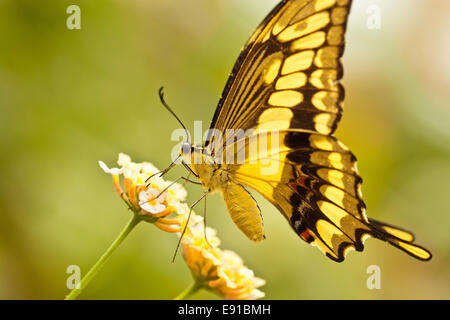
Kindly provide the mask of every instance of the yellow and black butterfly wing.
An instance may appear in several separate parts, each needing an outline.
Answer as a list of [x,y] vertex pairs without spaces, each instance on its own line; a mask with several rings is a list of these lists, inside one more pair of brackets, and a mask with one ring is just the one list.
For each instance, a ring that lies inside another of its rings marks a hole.
[[[230,152],[238,154],[243,142],[246,149],[252,149],[251,143],[259,145],[263,138],[269,140],[275,135],[278,143],[270,145],[265,152],[252,154],[246,152],[244,163],[222,165],[233,183],[249,186],[263,195],[280,210],[302,239],[320,248],[327,256],[336,261],[343,261],[347,252],[352,249],[363,251],[363,242],[369,235],[384,240],[420,259],[427,260],[432,257],[428,251],[412,243],[412,235],[404,230],[367,219],[360,189],[361,181],[356,168],[356,157],[332,135],[341,116],[344,91],[339,81],[343,75],[340,60],[344,47],[344,36],[351,0],[293,0],[281,2],[269,15],[258,28],[242,51],[227,84],[210,127],[224,133],[229,129],[253,129],[253,139],[227,136],[223,142],[211,134],[207,140],[208,151],[213,155],[217,144],[224,145],[226,155]],[[257,215],[260,210],[255,210],[249,219],[258,225],[258,233],[262,234],[261,228],[262,222]],[[254,236],[250,230],[248,237]]]
[[235,169],[233,176],[237,183],[245,184],[260,193],[280,210],[298,235],[307,242],[316,246],[330,258],[339,262],[343,261],[347,253],[352,250],[363,251],[365,239],[371,236],[384,240],[421,260],[429,260],[432,256],[427,250],[414,244],[414,236],[408,231],[367,217],[365,204],[362,199],[361,188],[362,180],[358,174],[355,156],[336,137],[305,132],[285,131],[280,132],[277,137],[279,141],[268,150],[258,153],[255,158],[249,158],[246,162]]
[[[262,130],[274,128],[283,129],[293,129],[313,131],[323,134],[331,134],[335,130],[341,114],[344,91],[339,82],[343,74],[340,59],[343,53],[345,28],[351,0],[292,0],[281,2],[268,16],[256,30],[242,51],[232,71],[212,121],[211,128],[224,132],[228,129],[245,129],[258,127]],[[207,144],[214,144],[214,136],[208,136]]]

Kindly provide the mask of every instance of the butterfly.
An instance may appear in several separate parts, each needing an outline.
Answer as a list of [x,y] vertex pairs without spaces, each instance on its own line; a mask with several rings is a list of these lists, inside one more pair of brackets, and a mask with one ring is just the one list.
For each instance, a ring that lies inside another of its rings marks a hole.
[[[362,180],[358,173],[355,156],[345,145],[332,135],[336,129],[341,116],[345,90],[340,82],[343,75],[343,68],[340,60],[344,50],[346,26],[352,0],[284,0],[279,3],[262,22],[245,45],[232,71],[212,120],[210,132],[203,146],[192,145],[188,142],[183,143],[180,155],[185,165],[199,180],[206,194],[217,191],[221,193],[234,224],[252,241],[262,241],[265,237],[262,215],[257,203],[246,188],[251,188],[262,195],[280,211],[300,238],[319,249],[328,257],[340,263],[351,250],[362,251],[367,237],[373,237],[383,240],[416,258],[425,261],[431,259],[431,252],[413,243],[414,237],[410,231],[367,217],[361,191]],[[246,149],[258,148],[265,144],[263,152],[250,152]],[[225,157],[234,161],[219,161]],[[276,170],[263,170],[268,167]]]

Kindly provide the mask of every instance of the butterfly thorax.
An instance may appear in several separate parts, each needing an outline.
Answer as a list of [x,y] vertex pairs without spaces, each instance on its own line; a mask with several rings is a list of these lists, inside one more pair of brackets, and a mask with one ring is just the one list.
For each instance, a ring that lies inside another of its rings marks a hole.
[[182,148],[181,154],[186,162],[190,164],[192,170],[198,177],[204,189],[205,189],[209,192],[217,191],[230,182],[229,166],[219,164],[214,160],[213,156],[209,154],[204,147],[195,146],[191,146],[189,151],[187,154]]
[[220,163],[203,147],[183,145],[181,152],[184,161],[190,164],[192,171],[196,174],[204,188],[210,193],[216,191],[220,191],[224,199],[231,217],[234,222],[243,233],[250,239],[254,241],[260,241],[265,238],[261,214],[256,202],[250,194],[242,185],[234,181],[233,176],[237,167],[235,164]]

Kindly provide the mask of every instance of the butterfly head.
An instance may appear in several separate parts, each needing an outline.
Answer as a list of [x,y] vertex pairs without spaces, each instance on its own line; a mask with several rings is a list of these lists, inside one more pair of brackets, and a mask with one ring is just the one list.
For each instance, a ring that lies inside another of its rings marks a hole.
[[191,145],[189,142],[184,142],[181,146],[180,155],[182,158],[184,162],[189,164],[194,163],[194,158],[200,156],[200,160],[203,153],[203,148],[200,146]]
[[184,142],[181,146],[180,155],[184,159],[189,158],[192,151],[193,146],[188,142]]

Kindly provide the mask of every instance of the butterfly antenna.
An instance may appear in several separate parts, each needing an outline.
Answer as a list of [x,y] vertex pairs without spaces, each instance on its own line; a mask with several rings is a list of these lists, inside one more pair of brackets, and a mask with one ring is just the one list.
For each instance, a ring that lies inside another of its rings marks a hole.
[[186,133],[186,142],[190,143],[189,142],[189,133],[185,126],[180,119],[175,113],[168,105],[164,99],[164,87],[161,87],[159,90],[159,95],[161,102],[166,109],[172,114],[181,125],[185,131]]

